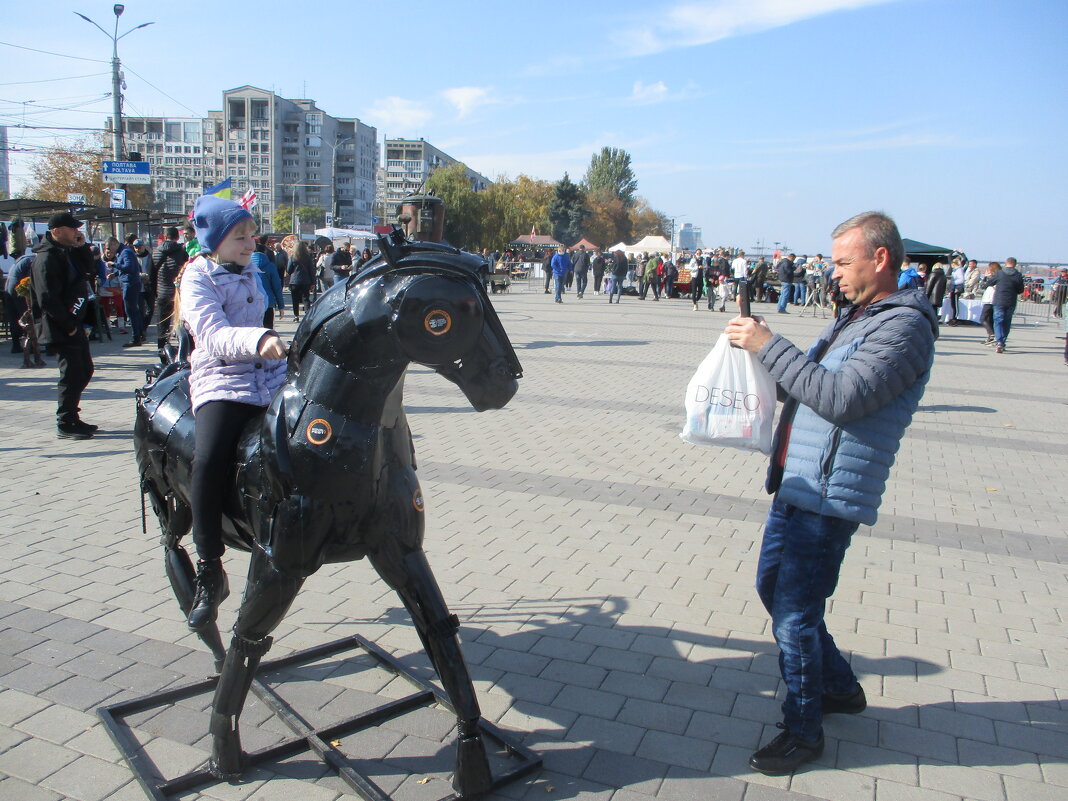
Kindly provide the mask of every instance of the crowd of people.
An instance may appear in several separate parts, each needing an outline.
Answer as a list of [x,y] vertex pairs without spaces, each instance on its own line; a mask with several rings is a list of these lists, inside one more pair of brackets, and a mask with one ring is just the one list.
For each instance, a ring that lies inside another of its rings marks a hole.
[[[175,289],[185,264],[201,251],[194,226],[165,228],[152,249],[137,233],[91,245],[71,213],[60,213],[49,221],[49,232],[34,242],[33,234],[9,237],[14,264],[2,283],[4,316],[11,333],[13,353],[23,353],[23,368],[45,367],[45,351],[51,351],[67,365],[69,395],[92,372],[87,347],[65,352],[62,332],[49,331],[44,309],[34,303],[30,287],[34,263],[64,254],[85,275],[84,290],[78,292],[77,318],[91,341],[128,333],[127,349],[145,345],[149,327],[156,322],[155,347],[163,348],[173,335]],[[541,260],[545,293],[561,304],[570,291],[580,300],[592,293],[618,305],[625,294],[641,301],[684,296],[695,311],[701,308],[726,312],[744,286],[752,303],[774,303],[779,314],[809,307],[837,312],[843,298],[833,264],[818,253],[813,257],[786,253],[773,262],[762,256],[751,258],[740,248],[697,249],[694,253],[604,251],[583,246],[572,249],[564,247],[542,251],[483,251],[488,282],[490,270],[507,273],[518,262]],[[1013,258],[983,266],[960,255],[947,264],[913,265],[906,257],[898,275],[898,286],[922,289],[939,316],[947,296],[948,325],[958,325],[958,300],[983,300],[979,321],[987,332],[984,344],[1004,354],[1018,300],[1025,289],[1025,280]],[[296,322],[321,292],[359,270],[374,257],[369,249],[358,251],[348,244],[298,241],[285,248],[278,238],[260,237],[251,259],[267,304],[263,322],[269,328],[287,314],[285,290],[289,289],[289,310]],[[60,436],[75,436],[69,428],[78,420],[69,400],[60,404]],[[1068,270],[1062,270],[1049,292],[1062,306],[1068,298]],[[1064,359],[1068,366],[1068,339]]]

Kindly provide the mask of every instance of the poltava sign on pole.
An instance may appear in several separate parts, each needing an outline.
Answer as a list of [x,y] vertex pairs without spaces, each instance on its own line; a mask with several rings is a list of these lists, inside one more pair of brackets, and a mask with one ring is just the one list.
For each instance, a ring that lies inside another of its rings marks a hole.
[[103,161],[103,177],[105,181],[118,184],[151,184],[150,163],[143,161],[138,162],[132,161]]

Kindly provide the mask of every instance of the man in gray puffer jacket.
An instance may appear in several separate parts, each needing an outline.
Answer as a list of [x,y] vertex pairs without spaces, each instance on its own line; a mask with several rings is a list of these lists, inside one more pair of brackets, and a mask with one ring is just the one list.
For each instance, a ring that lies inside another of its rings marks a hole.
[[783,775],[820,756],[823,746],[822,717],[831,713],[859,713],[867,706],[864,693],[849,665],[840,654],[824,624],[825,601],[833,593],[849,540],[860,524],[874,525],[885,484],[901,440],[923,395],[933,361],[938,322],[930,302],[920,289],[897,289],[898,270],[905,254],[896,224],[883,213],[868,212],[849,219],[833,230],[832,264],[842,293],[851,303],[805,354],[757,318],[734,318],[725,330],[733,344],[755,353],[777,383],[784,404],[774,441],[766,489],[775,495],[766,525],[757,572],[757,591],[772,620],[786,692],[782,733],[750,757],[751,768],[770,775]]

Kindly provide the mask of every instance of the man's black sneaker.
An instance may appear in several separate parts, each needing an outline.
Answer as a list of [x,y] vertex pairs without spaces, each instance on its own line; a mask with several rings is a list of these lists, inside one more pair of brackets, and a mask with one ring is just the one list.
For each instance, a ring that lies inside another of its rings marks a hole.
[[93,432],[80,427],[74,423],[57,424],[57,438],[62,439],[67,439],[84,440],[93,438]]
[[85,421],[78,419],[72,424],[77,427],[94,435],[99,430],[99,426],[85,422]]
[[806,743],[791,733],[784,724],[780,723],[777,726],[783,730],[776,738],[753,754],[748,762],[751,768],[766,775],[776,776],[790,774],[804,764],[821,756],[824,748],[824,739],[822,734],[816,743]]
[[867,705],[866,697],[862,687],[858,682],[854,690],[842,693],[823,693],[822,698],[822,709],[824,715],[833,714],[858,714],[864,711]]

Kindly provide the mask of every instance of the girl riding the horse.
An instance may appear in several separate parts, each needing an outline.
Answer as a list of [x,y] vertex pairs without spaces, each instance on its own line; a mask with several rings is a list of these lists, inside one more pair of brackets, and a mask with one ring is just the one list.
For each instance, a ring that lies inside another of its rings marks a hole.
[[194,599],[186,620],[191,630],[200,631],[216,619],[218,606],[230,592],[221,560],[224,550],[222,531],[223,504],[238,441],[245,424],[264,411],[286,378],[286,345],[275,331],[262,327],[267,302],[257,279],[258,268],[250,264],[255,247],[255,224],[249,211],[232,201],[212,196],[203,196],[195,203],[193,220],[201,250],[198,256],[184,266],[176,306],[194,345],[189,382],[195,424],[195,441],[190,490],[194,540],[198,555]]

